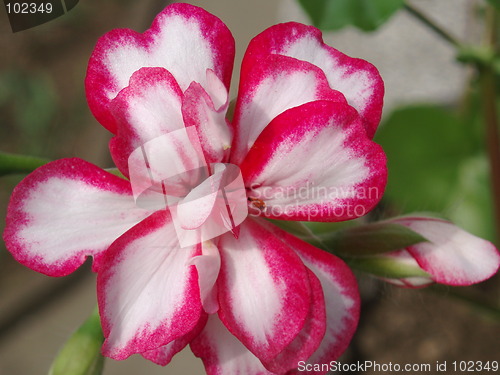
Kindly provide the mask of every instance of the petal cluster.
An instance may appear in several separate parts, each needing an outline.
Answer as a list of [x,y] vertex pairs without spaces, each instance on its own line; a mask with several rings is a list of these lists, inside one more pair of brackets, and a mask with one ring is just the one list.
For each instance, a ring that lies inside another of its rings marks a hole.
[[[299,362],[328,363],[344,352],[355,330],[359,314],[359,298],[355,278],[342,260],[318,249],[273,226],[266,218],[293,220],[340,221],[363,216],[379,202],[388,177],[384,152],[372,139],[382,114],[383,83],[376,69],[368,62],[347,56],[322,42],[320,30],[294,22],[272,26],[253,39],[245,53],[233,120],[227,120],[229,84],[234,61],[234,41],[229,30],[218,18],[195,6],[177,3],[164,8],[147,31],[141,34],[127,29],[113,30],[100,38],[90,59],[85,84],[89,106],[98,121],[114,135],[109,146],[115,165],[127,179],[119,178],[80,159],[64,159],[47,164],[28,176],[15,188],[9,206],[4,238],[10,252],[23,264],[53,277],[69,274],[82,264],[87,256],[93,256],[97,280],[98,302],[105,340],[102,353],[119,361],[137,353],[154,362],[166,366],[175,354],[189,344],[194,354],[202,359],[209,374],[285,374],[296,369]],[[249,217],[236,220],[236,209],[223,190],[230,185],[226,171],[241,178]],[[182,234],[203,233],[217,215],[228,229],[224,233],[185,242]],[[161,207],[147,204],[155,194],[187,204]],[[227,207],[216,198],[221,191]],[[141,188],[141,183],[149,176],[151,183]]]

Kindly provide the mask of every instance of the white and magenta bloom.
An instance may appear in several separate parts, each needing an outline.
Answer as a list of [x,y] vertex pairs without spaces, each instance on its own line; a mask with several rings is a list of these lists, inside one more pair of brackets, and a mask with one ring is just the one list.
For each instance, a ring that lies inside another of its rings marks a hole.
[[163,366],[188,343],[195,355],[202,359],[209,374],[284,374],[297,368],[299,362],[328,363],[344,352],[355,330],[359,312],[359,298],[354,277],[342,260],[318,249],[273,226],[266,218],[290,220],[343,221],[364,215],[380,201],[386,182],[386,161],[382,149],[372,141],[382,113],[383,83],[376,69],[366,61],[351,58],[323,43],[320,30],[294,22],[270,27],[252,40],[245,54],[233,119],[227,119],[228,93],[234,57],[234,39],[225,25],[217,18],[196,6],[174,3],[159,14],[150,29],[142,34],[129,30],[114,30],[100,38],[91,57],[85,82],[89,106],[99,122],[115,135],[109,145],[114,162],[126,179],[120,178],[80,159],[64,159],[47,164],[26,177],[12,193],[4,239],[15,259],[35,270],[51,276],[65,276],[79,267],[89,255],[93,258],[93,269],[98,273],[97,286],[99,308],[105,339],[103,355],[120,360],[137,353]]
[[500,256],[496,247],[490,242],[473,235],[460,228],[448,221],[436,218],[417,216],[407,216],[390,220],[390,222],[405,226],[417,233],[427,240],[397,251],[383,254],[379,257],[392,260],[397,264],[422,270],[424,275],[397,279],[384,279],[387,281],[403,287],[415,288],[427,286],[434,283],[456,286],[467,286],[481,282],[493,276],[498,270],[500,266]]

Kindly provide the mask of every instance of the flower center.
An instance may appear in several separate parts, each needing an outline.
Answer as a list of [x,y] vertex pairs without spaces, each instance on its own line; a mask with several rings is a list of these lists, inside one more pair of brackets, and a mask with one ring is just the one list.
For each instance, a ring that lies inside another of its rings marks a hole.
[[181,247],[191,246],[230,232],[237,237],[237,226],[241,224],[248,214],[246,191],[239,166],[227,163],[206,163],[201,145],[195,127],[186,127],[166,134],[147,142],[132,152],[128,161],[130,180],[135,201],[138,206],[151,210],[169,210]]

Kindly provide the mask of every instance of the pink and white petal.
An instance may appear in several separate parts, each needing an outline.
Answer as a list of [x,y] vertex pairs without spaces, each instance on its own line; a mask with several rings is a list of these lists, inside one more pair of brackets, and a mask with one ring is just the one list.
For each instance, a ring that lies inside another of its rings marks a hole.
[[223,161],[227,158],[231,144],[232,134],[225,118],[228,105],[227,95],[227,91],[225,91],[225,100],[221,90],[226,90],[224,86],[216,88],[218,84],[214,83],[214,93],[213,97],[217,97],[219,107],[215,107],[211,98],[199,83],[193,82],[185,92],[182,107],[182,111],[184,118],[185,126],[194,126],[197,130],[200,141],[207,163],[217,163]]
[[152,350],[141,353],[142,356],[158,365],[165,366],[170,363],[174,355],[182,350],[195,338],[199,335],[205,326],[207,321],[208,315],[203,314],[198,323],[196,327],[191,331],[185,335],[179,338],[174,340],[168,344],[161,347],[157,349]]
[[[303,241],[285,232],[278,228],[274,227],[274,233],[281,236],[286,243],[298,254],[304,263],[318,278],[321,283],[324,295],[326,311],[326,332],[320,346],[306,362],[312,364],[323,364],[337,359],[347,348],[357,327],[360,309],[360,299],[356,280],[350,269],[342,260]],[[313,372],[308,373],[316,375],[325,374],[326,371]]]
[[422,218],[401,218],[393,221],[408,227],[428,239],[429,241],[410,246],[406,249],[415,259],[423,270],[429,273],[435,282],[451,285],[469,285],[483,281],[491,277],[498,271],[500,264],[500,256],[495,246],[489,242],[471,234],[449,222],[440,219]]
[[212,69],[207,69],[206,74],[207,83],[206,86],[206,90],[212,102],[214,107],[217,111],[221,111],[224,107],[226,109],[229,102],[229,94],[228,89],[215,73]]
[[347,102],[341,93],[330,88],[325,74],[317,67],[307,62],[284,56],[272,55],[258,60],[252,65],[242,69],[240,85],[233,123],[235,135],[231,153],[231,162],[238,164],[242,161],[250,148],[266,126],[277,116],[288,109],[316,100],[330,100],[338,102]]
[[264,368],[260,360],[253,354],[234,336],[228,331],[217,315],[210,315],[205,328],[200,335],[191,342],[190,346],[194,354],[203,360],[207,375],[275,375]]
[[369,139],[363,129],[356,111],[347,104],[324,101],[315,101],[289,110],[279,116],[269,124],[256,141],[242,164],[241,169],[250,198],[262,201],[266,207],[259,213],[271,218],[308,221],[342,221],[365,215],[375,206],[382,197],[387,178],[386,159],[382,148]]
[[296,369],[299,362],[305,361],[317,350],[325,335],[326,329],[326,313],[324,296],[322,286],[319,280],[312,271],[308,270],[309,279],[311,287],[311,302],[309,315],[302,330],[288,346],[277,356],[270,361],[263,364],[267,369],[277,374],[284,374],[293,369]]
[[292,22],[272,26],[254,38],[250,43],[243,60],[242,71],[270,54],[279,54],[310,62],[324,71],[331,87],[343,93],[349,104],[355,108],[360,114],[369,137],[373,137],[381,118],[383,102],[384,86],[382,79],[378,71],[373,65],[362,59],[352,58],[329,46],[324,44],[321,31],[314,27]]
[[109,105],[109,109],[117,121],[117,136],[110,141],[110,151],[115,163],[122,173],[128,175],[128,160],[131,153],[145,143],[170,132],[184,128],[184,123],[181,110],[183,94],[172,74],[163,68],[142,68],[133,74],[127,87],[123,89]]
[[119,360],[126,358],[133,354],[156,349],[184,336],[193,330],[199,322],[202,312],[196,269],[188,264],[192,258],[200,254],[200,246],[180,249],[170,217],[167,211],[158,211],[120,237],[109,249],[104,256],[97,281],[98,302],[105,341],[103,345],[103,354],[111,358]]
[[232,334],[236,336],[247,348],[263,362],[269,362],[287,347],[303,329],[309,314],[311,299],[311,292],[307,270],[298,256],[287,246],[261,224],[248,218],[241,226],[238,240],[231,233],[220,237],[219,247],[222,263],[218,281],[219,303],[219,317]]
[[128,83],[133,73],[143,67],[163,67],[172,73],[184,92],[193,80],[208,88],[206,70],[211,68],[228,89],[229,87],[234,58],[234,40],[230,32],[221,20],[201,8],[188,4],[176,3],[165,8],[155,19],[150,29],[141,34],[129,29],[115,29],[99,39],[90,59],[85,82],[87,99],[92,112],[98,121],[111,132],[116,133],[116,123],[109,110],[109,104]]
[[221,263],[220,255],[217,246],[211,241],[204,241],[202,244],[202,255],[197,256],[192,258],[189,264],[193,264],[196,268],[198,273],[198,279],[202,304],[205,312],[209,314],[213,314],[217,312],[219,308],[217,297],[217,287],[216,282],[219,274]]
[[85,260],[87,256],[94,256],[94,270],[98,270],[100,254],[106,250],[114,240],[136,224],[152,213],[139,208],[134,203],[129,182],[111,174],[81,159],[74,158],[54,161],[39,168],[29,175],[14,189],[8,208],[5,230],[3,236],[7,248],[19,262],[36,271],[52,276],[64,276],[76,270]]

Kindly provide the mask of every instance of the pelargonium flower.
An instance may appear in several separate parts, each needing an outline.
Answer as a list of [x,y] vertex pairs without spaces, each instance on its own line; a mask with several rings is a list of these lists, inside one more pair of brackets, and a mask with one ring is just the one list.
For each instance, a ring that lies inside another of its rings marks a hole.
[[409,228],[424,237],[428,241],[415,244],[404,249],[379,255],[380,257],[392,260],[404,266],[422,270],[422,276],[417,276],[398,279],[384,279],[387,281],[400,286],[414,288],[423,287],[435,283],[456,286],[466,286],[481,282],[493,276],[498,270],[500,266],[500,256],[495,246],[490,242],[475,236],[460,228],[448,221],[436,218],[419,216],[404,216],[389,221]]
[[[372,140],[382,112],[383,83],[376,69],[366,61],[351,58],[323,43],[319,30],[295,22],[270,27],[252,40],[244,56],[233,120],[227,120],[228,93],[234,55],[234,41],[227,27],[216,17],[195,6],[174,3],[161,12],[143,35],[130,30],[114,30],[100,38],[91,57],[85,82],[89,106],[99,122],[115,135],[109,145],[114,162],[126,179],[120,178],[80,159],[64,159],[47,164],[26,177],[14,190],[9,206],[4,240],[13,256],[28,267],[51,276],[64,276],[76,270],[88,256],[93,257],[93,270],[97,272],[98,301],[104,336],[103,355],[120,360],[137,353],[163,366],[187,344],[202,359],[209,374],[283,374],[297,368],[299,362],[328,363],[344,352],[356,327],[360,302],[354,277],[343,261],[302,241],[272,225],[267,219],[337,221],[356,218],[370,211],[379,200],[386,184],[386,163],[383,151]],[[180,244],[185,233],[199,235],[198,241]],[[147,199],[164,195],[166,204],[160,207]],[[243,191],[243,200],[225,195]],[[213,224],[219,231],[221,222],[225,230],[214,235]],[[227,187],[241,182],[243,189]]]

